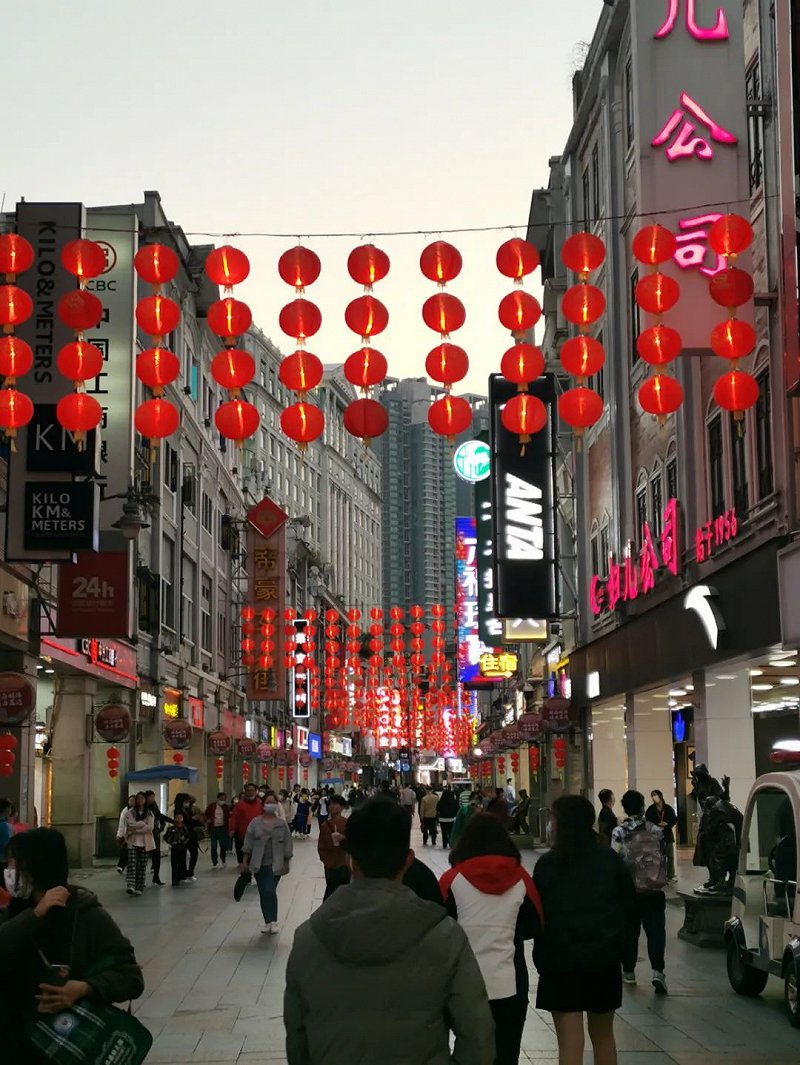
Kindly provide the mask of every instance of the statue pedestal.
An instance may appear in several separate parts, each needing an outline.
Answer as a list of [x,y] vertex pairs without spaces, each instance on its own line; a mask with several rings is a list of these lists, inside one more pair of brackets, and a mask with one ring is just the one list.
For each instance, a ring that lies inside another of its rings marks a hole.
[[724,926],[731,913],[732,896],[699,895],[679,890],[678,895],[684,905],[684,923],[678,934],[679,938],[700,947],[716,947],[724,945]]

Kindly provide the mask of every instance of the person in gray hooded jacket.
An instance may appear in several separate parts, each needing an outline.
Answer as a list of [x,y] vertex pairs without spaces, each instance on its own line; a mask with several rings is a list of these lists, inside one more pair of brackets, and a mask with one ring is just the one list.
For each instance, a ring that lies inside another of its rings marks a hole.
[[[284,1013],[288,1065],[410,1065],[493,1065],[495,1055],[494,1026],[483,978],[465,933],[439,905],[419,899],[401,881],[415,854],[410,849],[411,816],[396,804],[373,800],[352,814],[347,827],[347,844],[354,882],[339,889],[297,930],[287,967]],[[345,1007],[329,990],[333,985],[358,988]],[[449,1039],[451,1030],[456,1037],[452,1054]]]

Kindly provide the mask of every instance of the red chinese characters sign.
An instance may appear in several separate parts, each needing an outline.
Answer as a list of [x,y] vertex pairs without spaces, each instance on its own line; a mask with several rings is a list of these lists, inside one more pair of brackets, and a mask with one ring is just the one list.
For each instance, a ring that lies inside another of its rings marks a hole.
[[595,618],[607,610],[614,611],[621,602],[629,602],[643,595],[649,594],[655,588],[657,572],[663,570],[677,576],[680,568],[679,516],[678,502],[673,497],[663,510],[661,534],[655,537],[647,521],[643,524],[641,532],[641,546],[637,553],[629,542],[623,561],[618,561],[613,554],[609,556],[607,578],[595,573],[591,578],[589,593],[590,607]]
[[695,548],[696,558],[698,563],[707,561],[713,557],[715,550],[719,549],[736,537],[739,530],[739,521],[734,507],[714,519],[709,519],[706,523],[695,530]]
[[246,603],[242,610],[242,664],[246,672],[247,698],[252,701],[286,699],[286,671],[284,657],[278,648],[278,633],[282,630],[286,595],[286,523],[288,516],[270,500],[265,499],[248,513],[247,546],[248,591]]

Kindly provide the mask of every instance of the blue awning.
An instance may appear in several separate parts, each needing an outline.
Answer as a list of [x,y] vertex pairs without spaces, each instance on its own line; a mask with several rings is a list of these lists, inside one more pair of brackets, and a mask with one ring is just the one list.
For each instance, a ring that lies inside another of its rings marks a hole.
[[197,783],[199,776],[198,768],[175,764],[166,764],[135,770],[126,774],[126,782],[150,782],[159,781],[182,780],[192,783]]

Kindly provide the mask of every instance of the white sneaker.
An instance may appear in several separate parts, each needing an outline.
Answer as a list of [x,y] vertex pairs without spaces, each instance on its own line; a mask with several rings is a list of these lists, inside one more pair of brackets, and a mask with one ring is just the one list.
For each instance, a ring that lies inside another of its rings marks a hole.
[[133,895],[136,896],[142,896],[143,892],[140,890],[134,889],[133,891]]
[[276,921],[269,924],[268,929],[269,934],[275,935],[279,933],[279,927]]
[[629,972],[623,971],[622,977],[623,983],[630,985],[636,985],[636,977],[635,972]]
[[195,876],[190,876],[185,879],[189,882],[195,882],[197,881],[197,877]]

